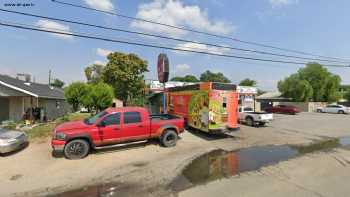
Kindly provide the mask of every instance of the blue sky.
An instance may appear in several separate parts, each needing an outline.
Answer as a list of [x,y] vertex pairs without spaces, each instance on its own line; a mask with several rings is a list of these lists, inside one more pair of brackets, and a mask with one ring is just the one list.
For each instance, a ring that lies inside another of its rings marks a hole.
[[[281,47],[305,51],[327,56],[344,57],[350,58],[349,50],[350,46],[349,34],[350,28],[348,24],[350,1],[344,0],[331,1],[327,0],[184,0],[177,1],[163,0],[142,1],[132,0],[125,1],[118,0],[83,0],[74,2],[88,6],[122,13],[126,15],[141,17],[167,23],[235,37],[246,40],[269,44]],[[217,72],[222,72],[235,83],[247,77],[257,80],[260,87],[266,90],[275,90],[278,81],[298,70],[301,66],[278,63],[267,63],[194,54],[187,54],[163,50],[133,46],[79,38],[63,37],[46,33],[32,32],[4,27],[0,27],[0,73],[10,74],[21,73],[29,73],[35,76],[37,82],[47,83],[49,68],[53,71],[54,77],[69,82],[85,79],[83,72],[83,68],[95,62],[106,63],[105,55],[110,51],[118,51],[128,53],[135,53],[149,62],[149,68],[150,72],[146,74],[146,78],[156,78],[156,58],[159,53],[164,52],[168,54],[171,65],[171,76],[178,75],[192,74],[197,75],[208,69]],[[1,0],[0,8],[39,14],[60,18],[85,21],[91,23],[173,36],[204,42],[211,42],[238,47],[270,51],[272,50],[225,40],[216,39],[191,33],[181,32],[152,25],[135,22],[109,15],[64,6],[53,3],[49,0]],[[219,53],[229,53],[254,57],[265,57],[261,55],[248,54],[234,51],[230,52],[207,46],[196,46],[167,41],[96,29],[88,28],[70,24],[59,23],[5,13],[0,12],[0,20],[5,21],[16,22],[52,28],[60,28],[66,31],[74,31],[101,35],[112,38],[148,43],[160,43],[167,46],[176,47],[197,47],[201,50]],[[344,84],[350,84],[350,68],[328,68],[333,72],[340,75]],[[35,4],[29,7],[7,7],[4,3],[29,3]]]

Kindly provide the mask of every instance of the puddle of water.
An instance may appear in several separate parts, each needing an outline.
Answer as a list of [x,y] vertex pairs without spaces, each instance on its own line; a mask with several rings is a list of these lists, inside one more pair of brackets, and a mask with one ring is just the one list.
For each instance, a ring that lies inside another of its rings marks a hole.
[[350,145],[350,136],[345,136],[347,137],[343,137],[339,138],[339,142],[342,146],[347,147],[349,147]]
[[127,196],[127,195],[132,188],[131,185],[127,185],[119,183],[107,183],[109,184],[104,184],[89,186],[74,190],[65,192],[59,194],[53,195],[50,196],[53,197],[112,197],[119,196],[117,197],[123,196]]
[[[305,146],[300,146],[282,145],[278,146],[270,145],[266,146],[252,147],[230,152],[222,150],[215,150],[205,154],[195,159],[187,166],[186,166],[181,175],[176,178],[170,185],[171,189],[174,191],[181,191],[194,186],[207,183],[215,180],[232,177],[244,172],[259,170],[261,168],[267,166],[296,157],[300,155],[317,151],[327,151],[337,147],[350,148],[350,137],[344,137],[337,139],[332,139],[315,143]],[[130,192],[135,191],[135,185],[115,183],[109,183],[85,187],[83,188],[58,194],[52,196],[59,197],[94,197],[131,196]],[[140,167],[147,165],[147,163],[138,162],[140,163],[134,163],[133,166]]]
[[248,148],[230,152],[222,150],[215,150],[205,154],[195,159],[188,165],[184,169],[181,175],[176,178],[169,186],[175,191],[181,191],[189,188],[193,186],[204,184],[218,179],[227,178],[238,175],[245,172],[258,170],[263,167],[267,166],[296,157],[300,155],[320,151],[328,151],[338,147],[345,148],[350,146],[350,137],[344,137],[337,139],[332,139],[318,142],[305,146],[298,146],[284,145],[276,146],[272,145],[256,147],[250,147]]
[[244,172],[257,170],[263,167],[298,156],[298,151],[288,145],[276,146],[271,145],[269,146],[253,147],[230,152],[222,150],[214,150],[199,157],[194,160],[183,170],[182,174],[175,179],[171,185],[171,188],[175,191],[181,191],[196,185],[204,184],[208,182],[224,178],[228,178]]

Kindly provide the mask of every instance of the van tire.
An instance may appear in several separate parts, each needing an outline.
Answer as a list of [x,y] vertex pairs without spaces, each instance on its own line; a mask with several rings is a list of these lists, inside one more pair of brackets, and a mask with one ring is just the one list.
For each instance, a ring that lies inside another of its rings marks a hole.
[[89,154],[90,149],[90,145],[86,140],[80,139],[75,139],[77,140],[72,140],[67,143],[64,148],[64,156],[68,159],[72,160],[81,159],[85,157]]
[[177,140],[178,140],[178,136],[176,132],[175,131],[171,129],[168,129],[164,131],[160,139],[161,143],[164,147],[172,147],[176,146]]

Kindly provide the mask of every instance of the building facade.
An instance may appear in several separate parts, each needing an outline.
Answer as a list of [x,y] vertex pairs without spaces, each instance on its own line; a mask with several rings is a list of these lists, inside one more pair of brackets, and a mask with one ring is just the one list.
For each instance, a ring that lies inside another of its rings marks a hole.
[[0,75],[0,122],[7,120],[17,121],[25,119],[31,119],[50,120],[62,116],[70,111],[70,107],[65,99],[63,90],[59,88],[55,88],[45,84],[34,83],[17,79],[6,75]]

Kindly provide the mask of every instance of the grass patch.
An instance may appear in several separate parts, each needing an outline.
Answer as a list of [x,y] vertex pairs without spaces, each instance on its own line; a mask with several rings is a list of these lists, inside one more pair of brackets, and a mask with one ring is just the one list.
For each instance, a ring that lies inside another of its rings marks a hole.
[[54,121],[46,123],[41,124],[31,129],[27,129],[23,131],[28,135],[29,139],[32,139],[46,137],[51,136],[53,131],[56,126],[65,122],[72,121],[82,120],[90,116],[90,114],[88,113],[73,113],[66,115],[57,119]]

